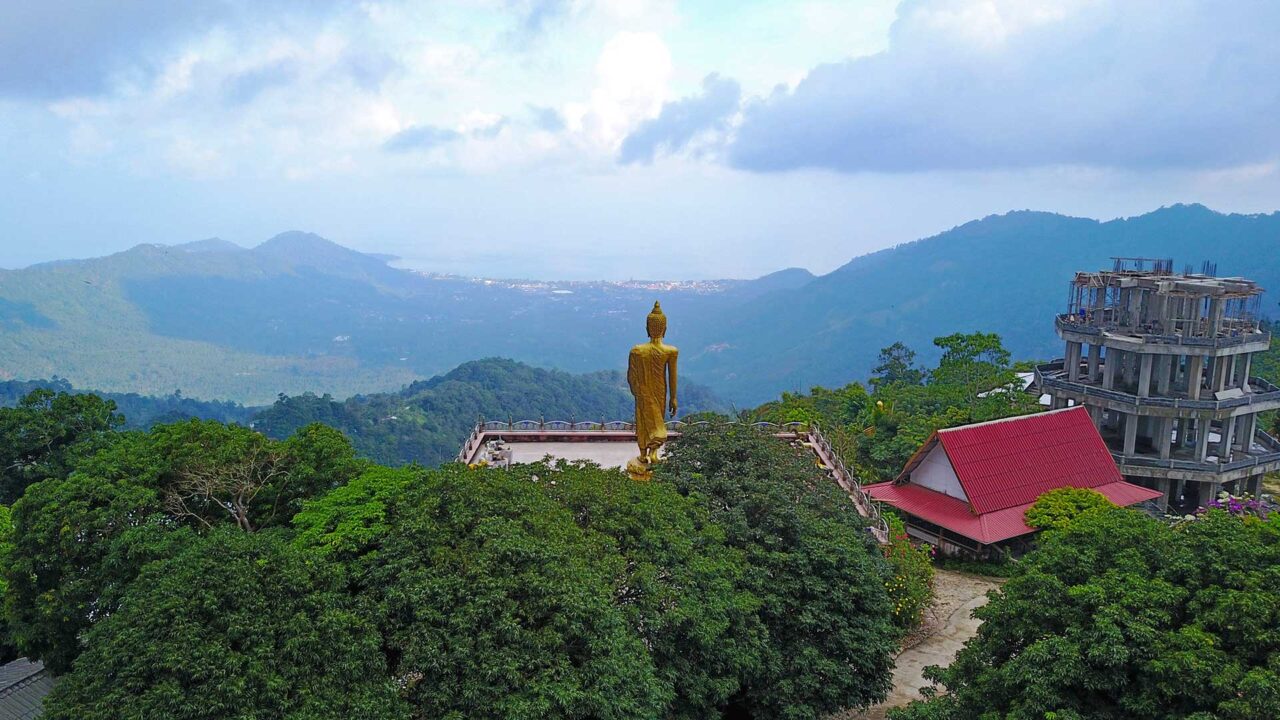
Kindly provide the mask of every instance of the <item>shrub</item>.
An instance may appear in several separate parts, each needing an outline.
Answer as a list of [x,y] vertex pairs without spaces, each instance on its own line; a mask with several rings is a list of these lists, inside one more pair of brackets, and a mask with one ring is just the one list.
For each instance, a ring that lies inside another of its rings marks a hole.
[[1088,512],[1116,507],[1106,496],[1092,489],[1084,488],[1065,487],[1049,491],[1040,496],[1026,512],[1025,516],[1027,525],[1034,528],[1044,530],[1063,529],[1080,516]]
[[916,627],[923,621],[924,612],[933,599],[934,568],[931,561],[933,553],[931,546],[912,544],[901,519],[893,515],[886,515],[890,532],[890,544],[883,547],[883,552],[892,569],[892,574],[885,584],[894,607],[893,616],[896,624],[906,630]]

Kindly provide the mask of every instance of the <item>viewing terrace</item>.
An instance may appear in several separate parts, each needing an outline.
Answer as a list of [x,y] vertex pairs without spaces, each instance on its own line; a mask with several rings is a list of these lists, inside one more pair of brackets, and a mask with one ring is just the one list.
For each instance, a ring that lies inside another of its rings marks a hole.
[[[457,456],[457,462],[503,467],[515,464],[539,461],[547,457],[569,460],[587,460],[605,467],[622,467],[638,453],[634,423],[625,421],[561,421],[527,420],[489,421],[479,420]],[[867,519],[869,532],[882,544],[888,543],[888,526],[881,514],[879,504],[863,491],[861,484],[823,435],[816,423],[787,423],[783,425],[759,421],[750,425],[757,430],[804,448],[813,453],[820,469],[847,493],[860,515]],[[701,421],[689,422],[674,420],[667,423],[669,441],[678,441],[682,429],[694,426],[728,425],[734,423]]]

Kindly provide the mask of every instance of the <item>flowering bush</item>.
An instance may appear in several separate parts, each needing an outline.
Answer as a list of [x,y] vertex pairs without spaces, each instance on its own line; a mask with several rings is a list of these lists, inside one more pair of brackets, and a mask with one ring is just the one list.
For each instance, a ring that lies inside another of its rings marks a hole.
[[1260,500],[1249,495],[1239,496],[1232,495],[1225,491],[1219,492],[1216,498],[1197,510],[1196,515],[1201,516],[1210,509],[1219,509],[1224,510],[1234,516],[1253,516],[1266,519],[1268,512],[1267,508]]
[[890,533],[890,543],[882,549],[892,568],[892,575],[886,582],[886,587],[894,606],[894,619],[899,628],[908,629],[916,627],[923,621],[924,612],[932,600],[934,571],[931,559],[934,553],[933,547],[926,544],[917,546],[912,544],[901,519],[892,515],[886,515]]

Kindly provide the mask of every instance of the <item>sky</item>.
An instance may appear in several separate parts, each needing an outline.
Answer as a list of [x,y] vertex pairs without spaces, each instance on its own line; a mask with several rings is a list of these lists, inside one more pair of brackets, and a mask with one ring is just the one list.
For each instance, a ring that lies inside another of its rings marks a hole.
[[288,229],[314,232],[355,249],[399,255],[405,267],[477,276],[576,279],[753,277],[790,266],[826,273],[858,255],[933,234],[990,214],[1030,208],[1105,219],[1134,215],[1177,202],[1200,202],[1225,213],[1280,210],[1280,3],[1262,0],[652,0],[44,0],[0,3],[0,268],[116,252],[140,243],[179,243],[216,236],[249,247]]

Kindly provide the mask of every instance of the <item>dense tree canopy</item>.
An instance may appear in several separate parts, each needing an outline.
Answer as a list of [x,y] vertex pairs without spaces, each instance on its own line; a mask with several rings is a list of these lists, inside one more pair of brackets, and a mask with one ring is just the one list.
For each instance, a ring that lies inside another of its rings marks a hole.
[[1132,510],[1118,509],[1089,511],[1061,528],[1044,533],[1040,548],[1027,556],[989,604],[975,612],[984,624],[948,668],[931,672],[948,692],[892,715],[899,720],[1076,719],[1120,720],[1195,719],[1253,720],[1280,717],[1280,518],[1234,517],[1222,510],[1211,510],[1198,520],[1173,527]]
[[705,506],[678,493],[672,484],[622,481],[617,474],[580,464],[558,463],[554,468],[538,465],[521,467],[518,473],[530,479],[571,512],[574,519],[585,531],[604,534],[625,560],[622,573],[614,578],[615,602],[648,649],[665,694],[672,696],[665,717],[697,719],[716,718],[747,679],[758,671],[766,637],[759,614],[760,600],[744,586],[746,566],[742,554],[725,546],[723,530],[712,522]]
[[286,525],[304,500],[345,482],[361,468],[350,447],[337,431],[319,426],[306,428],[285,442],[272,441],[243,427],[194,420],[140,432],[115,433],[97,453],[80,459],[71,473],[35,482],[13,508],[13,552],[1,573],[9,585],[5,600],[14,638],[22,651],[40,658],[55,672],[65,671],[82,648],[84,629],[116,607],[122,594],[147,562],[168,556],[197,533],[228,522],[246,530]]
[[70,469],[77,455],[89,452],[104,440],[106,435],[124,422],[113,403],[93,395],[75,395],[43,389],[36,389],[21,399],[16,407],[0,407],[0,503],[10,504],[20,497],[27,486],[42,479],[65,475]]
[[108,431],[68,456],[66,471],[33,482],[0,524],[1,594],[14,646],[65,677],[50,705],[50,717],[301,718],[354,717],[538,718],[811,718],[883,697],[898,636],[886,583],[894,575],[846,497],[815,468],[808,452],[745,428],[692,429],[676,446],[655,483],[633,483],[618,471],[577,463],[535,464],[510,470],[376,466],[360,459],[339,431],[308,425],[281,441],[240,426],[189,420],[142,431]]
[[336,568],[292,547],[279,533],[246,534],[225,526],[190,544],[170,558],[149,564],[125,592],[117,610],[89,630],[87,648],[46,701],[44,717],[54,720],[219,720],[225,718],[284,720],[408,719],[409,715],[386,671],[378,630],[357,612]]
[[601,536],[582,531],[569,513],[530,482],[495,471],[477,473],[456,466],[431,473],[405,490],[390,509],[396,518],[365,573],[369,593],[376,599],[394,674],[405,684],[405,695],[420,717],[543,719],[548,718],[657,718],[667,700],[641,638],[632,632],[614,600],[614,581],[624,570],[624,562]]
[[[5,616],[3,611],[7,589],[7,582],[0,573],[0,664],[7,662],[17,657],[17,650],[13,643]],[[12,525],[9,507],[0,504],[0,567],[5,567],[10,562],[9,558],[12,552]]]
[[750,675],[731,703],[730,711],[746,717],[779,718],[815,718],[841,709],[862,706],[882,699],[889,688],[891,667],[898,637],[885,584],[891,573],[859,515],[841,489],[813,468],[811,454],[794,450],[745,426],[689,429],[671,448],[656,477],[702,503],[713,521],[723,529],[728,545],[742,552],[748,565],[742,583],[760,602],[759,614],[768,638],[757,672]]

